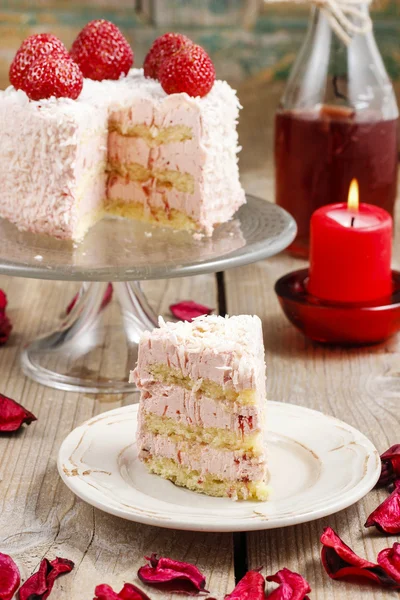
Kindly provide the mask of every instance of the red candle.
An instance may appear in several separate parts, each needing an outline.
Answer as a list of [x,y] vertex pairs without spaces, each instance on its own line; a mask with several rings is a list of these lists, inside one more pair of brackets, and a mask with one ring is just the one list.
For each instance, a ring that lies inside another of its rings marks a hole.
[[358,202],[358,183],[354,179],[350,186],[348,204],[342,203],[324,206],[314,212],[311,219],[310,262],[308,289],[309,293],[321,299],[336,302],[368,302],[392,294],[391,261],[392,229],[392,218],[383,208]]

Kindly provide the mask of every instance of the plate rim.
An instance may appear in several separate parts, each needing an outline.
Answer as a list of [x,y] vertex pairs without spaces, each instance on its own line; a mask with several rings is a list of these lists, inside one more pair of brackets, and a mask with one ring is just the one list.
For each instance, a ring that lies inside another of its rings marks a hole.
[[86,484],[83,490],[75,489],[74,482],[77,478],[68,476],[64,471],[62,464],[63,460],[62,456],[63,450],[72,435],[91,424],[101,417],[110,416],[121,412],[137,412],[140,403],[132,404],[115,408],[92,417],[76,427],[66,436],[60,446],[57,458],[57,466],[60,477],[69,490],[86,503],[108,514],[130,521],[169,529],[204,532],[227,533],[276,529],[309,522],[332,515],[353,505],[364,497],[367,493],[373,489],[380,476],[380,456],[375,446],[367,436],[351,425],[332,415],[327,414],[309,407],[287,402],[268,400],[268,406],[288,407],[331,420],[340,426],[344,426],[346,430],[358,436],[364,443],[376,460],[375,470],[367,478],[367,474],[349,491],[345,494],[341,501],[337,501],[334,507],[328,505],[317,510],[290,515],[281,520],[259,516],[244,524],[244,519],[240,517],[234,521],[230,521],[218,524],[196,523],[191,524],[174,519],[166,520],[144,514],[131,514],[122,510],[106,504],[100,499],[93,498],[85,490],[90,488],[90,484],[78,476],[79,481]]

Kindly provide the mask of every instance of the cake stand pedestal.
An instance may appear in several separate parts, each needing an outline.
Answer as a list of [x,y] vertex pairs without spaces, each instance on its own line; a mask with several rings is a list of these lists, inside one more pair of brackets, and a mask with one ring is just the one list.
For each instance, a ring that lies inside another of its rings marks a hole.
[[92,228],[81,244],[74,244],[39,235],[19,231],[7,221],[0,220],[0,273],[16,276],[64,281],[81,281],[82,285],[73,306],[67,314],[65,306],[59,308],[63,313],[56,330],[28,344],[21,354],[22,369],[27,376],[42,384],[62,390],[92,393],[132,393],[136,387],[128,381],[129,370],[133,368],[137,357],[138,341],[142,332],[157,325],[157,319],[140,287],[140,280],[173,278],[215,272],[257,261],[279,253],[293,241],[296,231],[294,220],[280,207],[252,196],[247,196],[247,204],[240,209],[233,220],[218,227],[211,238],[159,228],[137,222],[111,219],[103,220]]

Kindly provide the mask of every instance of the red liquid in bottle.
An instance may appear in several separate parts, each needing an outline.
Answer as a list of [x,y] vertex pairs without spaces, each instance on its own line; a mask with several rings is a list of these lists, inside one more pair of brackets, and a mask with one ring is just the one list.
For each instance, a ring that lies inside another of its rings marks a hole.
[[309,245],[309,230],[311,214],[320,206],[340,202],[347,202],[350,183],[353,178],[358,179],[361,201],[382,207],[393,216],[397,185],[398,120],[378,120],[372,112],[361,120],[351,109],[326,106],[317,112],[279,111],[276,116],[275,131],[276,202],[290,213],[295,218],[298,228],[297,237],[289,249],[295,255],[307,257]]

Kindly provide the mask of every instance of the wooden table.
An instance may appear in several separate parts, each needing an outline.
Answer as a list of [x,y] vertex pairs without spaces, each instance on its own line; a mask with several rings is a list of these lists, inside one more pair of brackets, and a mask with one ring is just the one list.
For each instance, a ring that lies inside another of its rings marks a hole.
[[[153,552],[196,563],[205,574],[211,594],[222,599],[247,569],[263,565],[269,574],[285,566],[303,574],[312,586],[311,600],[397,599],[399,595],[371,587],[331,581],[321,567],[319,537],[324,526],[333,526],[358,553],[374,561],[379,550],[392,545],[395,540],[362,528],[367,516],[385,497],[385,491],[374,491],[354,506],[333,516],[303,525],[270,531],[245,534],[208,534],[173,531],[132,523],[105,514],[76,499],[59,478],[56,467],[57,452],[63,439],[77,425],[94,415],[131,401],[121,396],[88,396],[52,390],[33,383],[22,375],[19,364],[19,353],[24,343],[52,327],[53,321],[76,291],[76,284],[18,279],[2,276],[0,286],[7,292],[14,331],[9,343],[0,350],[1,392],[22,403],[38,416],[38,421],[18,434],[0,437],[0,550],[12,555],[18,562],[24,579],[37,568],[41,558],[60,556],[72,559],[77,565],[71,574],[57,581],[52,597],[62,600],[91,600],[96,584],[107,583],[119,591],[124,581],[133,581],[144,556]],[[266,261],[226,272],[219,280],[213,274],[186,279],[144,283],[144,287],[155,310],[168,317],[168,305],[179,299],[194,299],[229,314],[254,313],[262,317],[268,370],[268,394],[270,399],[303,405],[332,414],[358,428],[372,440],[381,452],[400,439],[400,337],[375,347],[357,349],[325,348],[308,341],[289,324],[281,312],[273,290],[274,281],[283,274],[305,264],[284,255]],[[259,89],[243,87],[241,96],[245,109],[241,125],[243,145],[246,149],[242,161],[244,183],[247,190],[269,198],[272,192],[271,135],[271,115],[282,88],[265,87],[262,81]],[[153,598],[180,598],[151,592]]]

